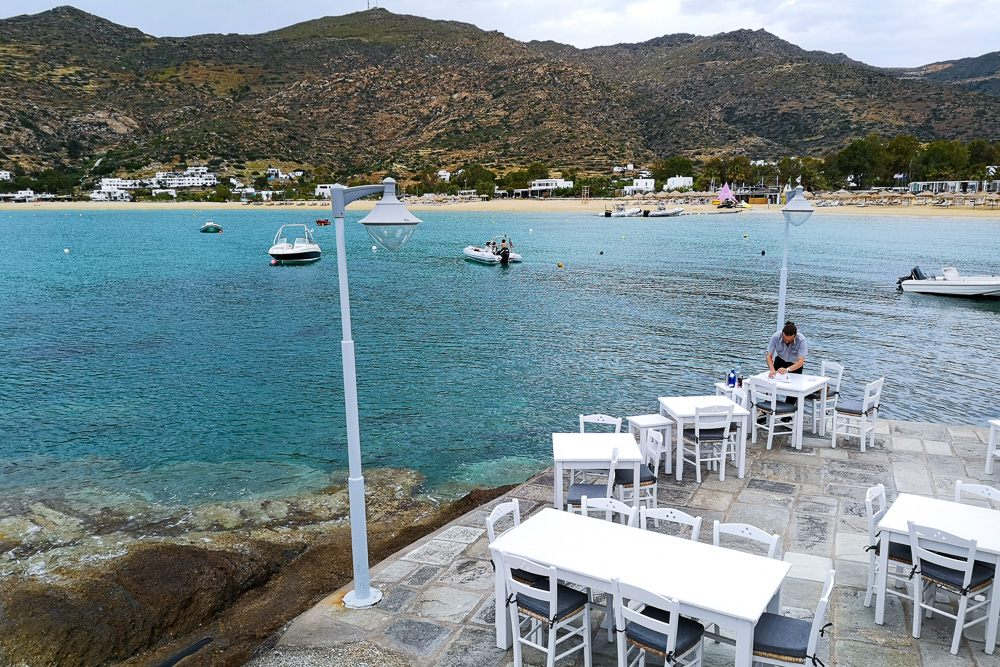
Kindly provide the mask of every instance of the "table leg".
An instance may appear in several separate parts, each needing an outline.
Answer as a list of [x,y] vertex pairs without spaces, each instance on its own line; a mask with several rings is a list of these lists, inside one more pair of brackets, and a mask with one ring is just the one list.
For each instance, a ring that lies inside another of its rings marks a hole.
[[673,434],[670,427],[668,426],[661,429],[662,438],[666,448],[666,451],[664,457],[665,460],[666,474],[671,474],[673,471],[673,444],[672,442]]
[[746,461],[747,439],[747,430],[753,425],[750,423],[751,417],[744,417],[741,432],[738,437],[739,442],[738,461],[738,478],[743,479],[746,474]]
[[993,474],[994,462],[996,456],[996,451],[998,443],[998,432],[1000,432],[1000,428],[991,425],[989,437],[989,441],[985,469],[986,474]]
[[[635,462],[633,470],[633,507],[639,508],[640,486],[639,488],[640,468],[640,462]],[[613,470],[608,473],[614,476],[614,472]]]
[[[995,591],[991,593],[991,601],[989,606],[986,630],[986,641],[985,652],[988,654],[993,654],[995,649],[996,643],[998,619],[1000,616],[1000,598]],[[997,565],[1000,565],[1000,556],[997,559]]]
[[682,481],[683,463],[683,421],[678,417],[674,417],[677,429],[676,440],[676,450],[675,454],[676,460],[676,481]]
[[553,484],[554,486],[554,507],[558,510],[563,510],[563,467],[561,462],[556,461],[555,464]]
[[876,579],[876,589],[877,593],[875,615],[875,623],[881,626],[884,622],[885,594],[887,582],[888,559],[890,540],[890,536],[888,532],[883,530],[880,539],[880,546],[878,558],[878,571]]
[[803,396],[799,396],[797,402],[796,414],[797,422],[797,427],[793,435],[794,448],[801,451],[802,445],[803,434],[804,428],[804,411],[805,397]]
[[826,433],[825,426],[825,414],[826,403],[828,396],[828,386],[824,385],[821,391],[821,404],[822,410],[820,416],[820,420],[818,428],[819,436],[825,437]]
[[735,667],[751,667],[752,663],[753,639],[753,634],[754,628],[750,621],[742,620],[737,623],[737,631]]

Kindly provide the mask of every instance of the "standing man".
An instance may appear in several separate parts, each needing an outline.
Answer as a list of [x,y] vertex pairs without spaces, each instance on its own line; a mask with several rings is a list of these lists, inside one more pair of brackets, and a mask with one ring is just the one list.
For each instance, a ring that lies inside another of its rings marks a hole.
[[773,334],[769,342],[766,359],[769,369],[769,377],[773,378],[777,374],[784,374],[790,372],[801,374],[807,355],[807,344],[805,336],[798,332],[795,324],[789,321],[785,323],[782,330]]
[[500,258],[500,263],[505,265],[509,263],[510,250],[507,245],[506,239],[501,239],[501,248],[497,252]]

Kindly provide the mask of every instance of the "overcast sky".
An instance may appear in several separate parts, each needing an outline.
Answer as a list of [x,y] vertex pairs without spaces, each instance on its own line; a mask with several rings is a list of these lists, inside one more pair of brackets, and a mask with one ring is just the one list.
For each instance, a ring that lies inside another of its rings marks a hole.
[[[879,66],[910,66],[979,55],[1000,49],[996,28],[1000,23],[1000,2],[959,0],[765,0],[632,0],[377,0],[378,5],[395,13],[466,22],[523,41],[549,39],[579,47],[642,41],[666,34],[683,32],[706,35],[743,28],[764,29],[804,48],[845,53],[851,58]],[[128,2],[121,0],[74,0],[70,5],[158,37],[218,33],[258,33],[329,15],[340,15],[368,8],[368,0],[172,0],[168,2]],[[67,3],[44,0],[3,0],[0,4],[0,17],[39,12]]]

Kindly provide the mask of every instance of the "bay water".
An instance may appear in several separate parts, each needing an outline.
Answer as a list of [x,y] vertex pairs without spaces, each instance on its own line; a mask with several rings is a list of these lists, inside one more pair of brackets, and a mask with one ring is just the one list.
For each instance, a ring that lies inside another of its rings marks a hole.
[[[329,209],[250,208],[224,211],[0,211],[7,243],[0,265],[0,494],[8,498],[54,491],[103,504],[131,498],[173,505],[294,495],[318,489],[347,467],[334,226],[314,230],[325,257],[308,266],[271,266],[267,252],[278,226],[326,217]],[[779,212],[686,216],[668,219],[606,219],[593,213],[456,212],[444,209],[417,212],[424,222],[401,253],[376,252],[355,211],[347,215],[347,236],[353,330],[356,342],[363,465],[414,469],[426,476],[426,493],[451,498],[472,487],[519,482],[551,464],[551,432],[576,430],[580,413],[639,414],[657,412],[657,396],[713,393],[713,385],[740,361],[745,375],[763,370],[767,339],[774,330],[784,224]],[[997,416],[1000,303],[897,293],[896,279],[918,264],[929,270],[952,265],[964,273],[1000,273],[1000,220],[818,215],[791,233],[786,314],[809,339],[808,372],[818,372],[821,359],[837,360],[845,366],[843,396],[860,399],[865,382],[886,376],[883,417],[978,426]],[[508,233],[525,262],[506,267],[477,265],[462,259],[462,247]],[[209,218],[225,227],[221,235],[200,234],[197,229]]]

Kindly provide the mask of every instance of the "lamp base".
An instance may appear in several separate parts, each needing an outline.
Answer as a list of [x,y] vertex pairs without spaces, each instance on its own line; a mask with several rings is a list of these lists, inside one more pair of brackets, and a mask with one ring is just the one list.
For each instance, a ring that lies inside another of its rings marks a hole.
[[362,599],[358,599],[354,590],[347,593],[343,598],[343,605],[350,609],[363,609],[371,607],[380,602],[383,596],[382,592],[374,588],[370,588],[370,593],[368,598]]

